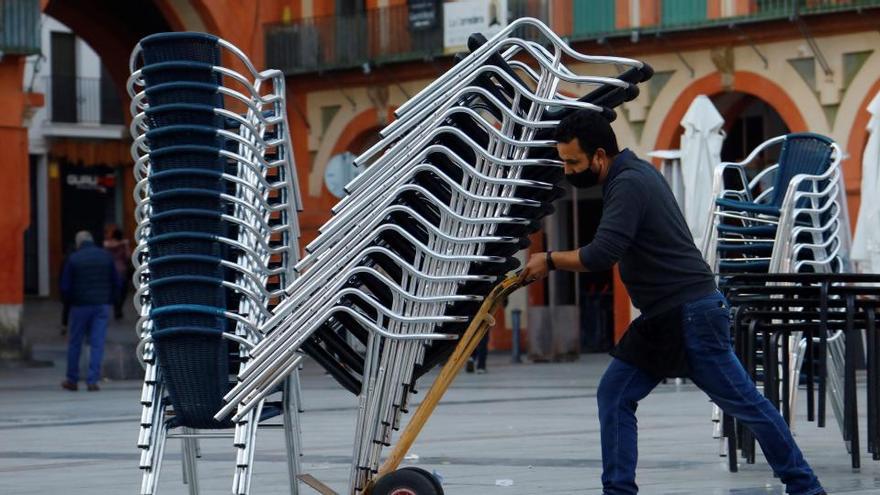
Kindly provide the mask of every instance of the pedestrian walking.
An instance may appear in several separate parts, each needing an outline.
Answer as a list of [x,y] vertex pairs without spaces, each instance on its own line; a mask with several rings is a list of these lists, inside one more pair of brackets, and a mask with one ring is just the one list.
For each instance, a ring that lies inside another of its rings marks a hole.
[[121,282],[112,256],[105,250],[95,245],[91,234],[86,231],[80,231],[75,235],[76,251],[70,255],[63,269],[60,286],[64,299],[70,303],[69,326],[69,335],[66,378],[61,385],[66,390],[74,391],[78,390],[79,372],[79,360],[83,342],[86,337],[91,351],[86,382],[89,391],[99,391],[99,384],[104,345],[111,307],[121,286]]
[[116,270],[121,281],[121,286],[114,300],[114,318],[118,320],[122,319],[124,306],[127,300],[127,296],[130,276],[132,268],[131,259],[132,250],[128,239],[123,238],[122,231],[116,225],[110,224],[105,229],[105,234],[103,244],[104,249],[108,251],[112,256]]

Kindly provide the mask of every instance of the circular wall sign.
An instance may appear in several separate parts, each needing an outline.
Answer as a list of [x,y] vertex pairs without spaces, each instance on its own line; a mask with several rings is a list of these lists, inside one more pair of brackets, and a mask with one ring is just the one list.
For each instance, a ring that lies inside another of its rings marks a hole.
[[357,176],[360,170],[354,163],[355,155],[350,152],[344,152],[331,157],[325,170],[324,179],[326,185],[328,189],[335,197],[340,198],[346,195],[344,188],[345,185]]

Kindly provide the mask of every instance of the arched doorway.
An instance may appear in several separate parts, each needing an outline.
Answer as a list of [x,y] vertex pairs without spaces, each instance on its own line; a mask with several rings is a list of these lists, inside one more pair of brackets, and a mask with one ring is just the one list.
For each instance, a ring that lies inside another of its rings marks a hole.
[[27,90],[45,94],[45,105],[35,112],[30,122],[29,156],[32,170],[29,176],[29,190],[32,205],[29,228],[24,232],[25,275],[25,293],[46,296],[57,292],[57,277],[65,254],[72,250],[74,232],[88,229],[100,244],[106,225],[118,225],[129,237],[134,230],[132,192],[134,184],[131,168],[130,139],[125,125],[129,118],[125,82],[128,77],[128,56],[140,37],[171,28],[154,3],[141,0],[132,3],[138,14],[120,7],[96,8],[88,2],[67,2],[51,1],[46,4],[40,26],[43,45],[41,56],[28,59],[25,67]]
[[[678,149],[682,132],[680,123],[691,103],[699,95],[707,95],[714,100],[726,94],[745,94],[766,103],[781,119],[790,132],[801,132],[809,130],[797,104],[785,90],[774,82],[758,74],[743,71],[734,73],[732,88],[723,86],[720,73],[713,73],[695,81],[680,92],[671,107],[663,115],[662,122],[652,149]],[[742,110],[731,112],[731,117],[741,114]],[[727,121],[733,120],[723,113]]]
[[[722,155],[722,159],[740,160],[765,139],[779,134],[770,134],[777,131],[790,132],[803,132],[809,129],[797,105],[785,88],[757,73],[746,71],[737,71],[733,74],[731,86],[723,84],[721,74],[714,72],[696,80],[682,90],[670,89],[678,92],[671,106],[663,108],[658,117],[662,120],[652,149],[659,150],[679,149],[683,130],[680,123],[694,99],[701,94],[710,97],[725,119],[727,132],[735,131],[738,119],[743,119],[743,132],[750,116],[761,116],[761,132],[752,132],[748,139],[740,138],[738,146],[731,145]],[[628,313],[630,302],[621,281],[615,276],[614,290],[615,332],[616,339],[622,336],[629,323]]]
[[[725,120],[724,129],[726,136],[721,153],[721,161],[741,161],[754,149],[768,139],[787,133],[791,131],[775,108],[759,97],[738,91],[733,91],[716,94],[710,98]],[[775,160],[778,156],[765,156],[764,160]],[[773,151],[778,154],[778,149]]]
[[108,69],[109,74],[123,94],[128,75],[128,62],[131,51],[140,39],[152,33],[172,31],[171,25],[160,10],[155,0],[135,0],[123,2],[97,2],[90,0],[50,0],[44,8],[44,12],[70,27],[74,34],[81,38],[94,48]]

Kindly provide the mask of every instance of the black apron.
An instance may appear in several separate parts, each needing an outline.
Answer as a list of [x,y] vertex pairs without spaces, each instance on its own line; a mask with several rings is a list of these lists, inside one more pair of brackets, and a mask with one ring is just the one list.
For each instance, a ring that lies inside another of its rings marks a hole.
[[684,341],[682,314],[682,306],[678,306],[663,313],[647,318],[640,316],[632,322],[624,335],[610,353],[614,357],[639,368],[658,378],[688,377],[690,371]]

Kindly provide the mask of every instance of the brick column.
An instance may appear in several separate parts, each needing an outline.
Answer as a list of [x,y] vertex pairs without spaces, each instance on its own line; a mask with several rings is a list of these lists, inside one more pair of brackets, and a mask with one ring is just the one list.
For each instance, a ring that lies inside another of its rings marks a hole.
[[0,108],[5,109],[0,115],[0,141],[3,145],[3,150],[0,154],[0,194],[3,206],[0,210],[0,257],[3,261],[4,269],[0,271],[0,359],[21,357],[21,319],[23,300],[23,234],[29,223],[29,174],[27,129],[22,125],[27,98],[22,89],[24,56],[5,56],[0,63]]

